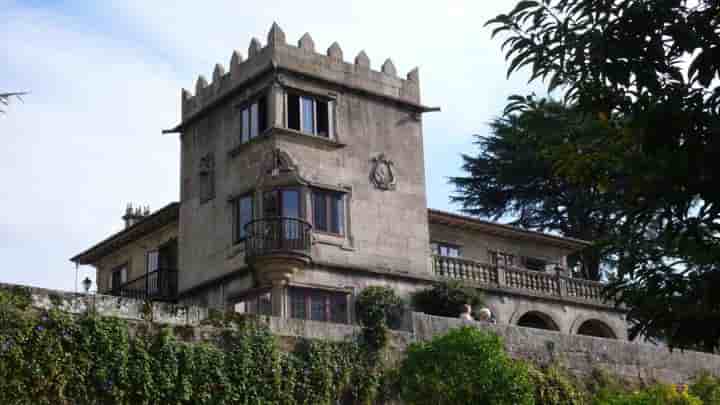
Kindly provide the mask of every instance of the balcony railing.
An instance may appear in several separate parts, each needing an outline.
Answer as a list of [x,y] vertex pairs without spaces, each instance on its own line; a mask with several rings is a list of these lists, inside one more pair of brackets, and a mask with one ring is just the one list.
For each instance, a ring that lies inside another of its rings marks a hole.
[[127,282],[112,290],[110,294],[125,297],[146,300],[169,301],[175,300],[177,296],[178,282],[178,274],[177,270],[171,269],[159,269]]
[[309,258],[312,241],[312,226],[307,222],[301,219],[292,217],[268,217],[251,221],[245,226],[246,234],[246,256],[250,259],[273,255],[298,255]]
[[464,281],[469,283],[499,288],[506,288],[531,293],[535,295],[541,295],[567,298],[597,303],[605,303],[602,292],[604,284],[597,282],[514,267],[499,266],[461,258],[440,256],[433,256],[433,265],[434,273],[441,278]]

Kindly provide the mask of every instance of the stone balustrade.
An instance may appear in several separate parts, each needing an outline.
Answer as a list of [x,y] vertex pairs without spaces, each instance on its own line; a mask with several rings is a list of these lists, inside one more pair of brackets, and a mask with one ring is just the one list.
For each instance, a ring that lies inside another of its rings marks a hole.
[[443,279],[463,281],[474,285],[512,290],[536,295],[558,297],[600,304],[606,304],[603,294],[603,284],[598,282],[580,279],[549,273],[540,272],[522,268],[514,267],[499,266],[463,258],[439,256],[432,256],[434,274]]

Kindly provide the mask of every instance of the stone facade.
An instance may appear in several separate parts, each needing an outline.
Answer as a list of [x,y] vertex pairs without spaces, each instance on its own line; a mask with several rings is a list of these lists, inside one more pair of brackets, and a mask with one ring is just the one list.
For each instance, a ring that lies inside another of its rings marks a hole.
[[[439,110],[421,104],[419,74],[416,68],[401,79],[389,58],[378,72],[372,69],[368,55],[363,51],[350,64],[344,61],[341,47],[334,42],[323,55],[317,52],[311,36],[305,33],[296,46],[288,44],[281,28],[273,24],[264,47],[258,39],[251,40],[246,61],[238,50],[233,52],[227,72],[221,64],[216,65],[210,82],[200,75],[194,94],[181,90],[182,122],[167,132],[180,133],[180,202],[174,206],[175,218],[155,212],[113,237],[125,243],[110,244],[103,242],[73,258],[76,263],[94,265],[98,271],[98,291],[108,291],[112,269],[129,262],[128,279],[147,271],[147,250],[177,237],[176,257],[160,256],[177,265],[172,300],[184,303],[262,312],[281,317],[321,318],[327,321],[353,322],[353,298],[368,285],[388,285],[403,297],[440,279],[457,279],[485,290],[487,303],[500,323],[525,324],[571,333],[604,331],[604,335],[626,339],[623,312],[602,301],[599,285],[572,279],[567,269],[566,256],[586,246],[587,242],[538,233],[427,209],[422,132],[422,113]],[[130,237],[142,226],[148,232]]]

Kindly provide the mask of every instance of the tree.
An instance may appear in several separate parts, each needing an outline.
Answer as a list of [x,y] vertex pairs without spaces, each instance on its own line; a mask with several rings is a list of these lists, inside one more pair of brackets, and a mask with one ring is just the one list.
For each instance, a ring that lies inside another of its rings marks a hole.
[[500,338],[496,335],[470,327],[462,327],[451,331],[428,342],[413,343],[409,347],[400,368],[399,377],[400,394],[404,403],[418,405],[469,404],[500,405],[533,405],[533,391],[526,366],[521,362],[512,360],[505,351]]
[[10,100],[14,97],[19,98],[17,99],[22,100],[21,96],[27,94],[26,92],[11,92],[7,93],[0,93],[0,113],[4,113],[5,111],[2,106],[8,106],[10,102]]
[[565,236],[592,241],[594,245],[571,258],[578,264],[580,274],[586,279],[601,280],[602,264],[609,265],[612,250],[611,237],[619,219],[619,210],[597,185],[577,184],[558,174],[556,166],[559,157],[566,153],[568,148],[585,138],[597,138],[607,130],[601,122],[559,102],[528,98],[516,99],[511,113],[491,121],[491,136],[476,135],[475,143],[481,151],[475,156],[463,155],[465,176],[450,178],[457,189],[451,200],[461,203],[465,213],[496,219],[507,217],[512,218],[511,224],[534,230],[558,232]]
[[518,3],[513,10],[489,21],[495,35],[507,35],[503,47],[510,62],[508,75],[526,66],[532,71],[532,79],[544,79],[550,90],[559,89],[567,101],[577,105],[578,110],[605,123],[608,130],[577,144],[557,159],[555,172],[578,184],[597,187],[624,209],[615,244],[623,248],[618,254],[617,277],[608,292],[621,292],[619,299],[632,307],[627,317],[633,322],[631,337],[639,335],[665,338],[671,346],[716,348],[720,342],[720,298],[714,293],[720,286],[720,143],[720,5],[717,0],[673,0],[655,1],[633,0],[525,0]]

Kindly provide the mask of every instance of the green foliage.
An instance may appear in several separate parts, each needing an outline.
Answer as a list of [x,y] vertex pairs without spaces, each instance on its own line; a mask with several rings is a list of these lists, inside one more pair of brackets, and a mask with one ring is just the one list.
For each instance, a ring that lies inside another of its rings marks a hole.
[[464,304],[470,304],[474,310],[479,310],[479,307],[483,302],[481,293],[476,289],[465,285],[460,282],[454,281],[443,281],[435,284],[432,288],[415,292],[412,296],[412,304],[417,311],[433,315],[449,317],[456,317],[462,312]]
[[397,328],[400,324],[402,320],[402,301],[391,288],[382,286],[371,286],[366,288],[358,295],[355,306],[356,313],[359,321],[364,327],[362,336],[363,342],[371,348],[376,349],[384,347],[387,343],[388,325]]
[[594,405],[703,405],[703,402],[695,396],[686,392],[680,392],[670,385],[657,385],[638,391],[628,393],[624,392],[617,392],[595,398],[592,403]]
[[401,398],[407,403],[419,405],[428,404],[437,405],[444,404],[533,405],[533,391],[527,369],[523,363],[514,361],[508,357],[498,336],[469,327],[463,327],[449,332],[428,342],[414,343],[408,349],[400,369]]
[[[602,136],[608,132],[607,126],[597,119],[556,101],[528,97],[522,109],[516,113],[497,118],[490,123],[491,135],[475,135],[475,144],[479,150],[477,155],[463,155],[464,176],[450,178],[456,189],[451,200],[461,203],[465,213],[493,219],[512,218],[511,224],[533,230],[559,232],[565,236],[593,241],[595,245],[570,258],[579,265],[578,271],[584,278],[598,280],[602,277],[601,265],[608,264],[612,251],[607,242],[620,219],[617,205],[598,187],[576,183],[558,173],[557,164],[571,146],[586,139]],[[603,172],[600,159],[592,169],[596,172]]]
[[703,404],[708,405],[720,405],[720,379],[708,373],[703,373],[697,376],[689,388],[689,392],[702,400]]
[[[565,148],[554,148],[550,157],[554,174],[582,189],[595,188],[609,205],[620,208],[618,226],[611,241],[617,272],[608,294],[620,298],[630,308],[631,336],[657,337],[675,347],[714,349],[720,345],[720,295],[712,293],[720,287],[720,245],[718,238],[720,195],[716,189],[720,178],[720,56],[720,4],[716,0],[666,1],[527,0],[518,2],[512,10],[489,21],[495,35],[504,35],[503,49],[509,61],[509,74],[527,67],[533,79],[543,79],[550,90],[557,89],[565,96],[565,101],[586,118],[604,125],[604,130],[587,132],[586,136],[570,139]],[[527,109],[527,98],[516,96],[510,100],[506,113]]]
[[[295,350],[289,353],[280,350],[275,339],[265,326],[242,319],[242,327],[226,330],[209,343],[187,343],[177,340],[171,328],[162,328],[156,333],[149,332],[152,328],[136,328],[132,337],[126,322],[119,319],[95,316],[94,312],[77,318],[58,311],[40,312],[28,309],[29,295],[18,292],[0,291],[0,404],[128,404],[138,405],[163,404],[334,404],[341,400],[349,404],[374,404],[384,376],[374,348],[355,342],[334,343],[309,341],[298,344]],[[193,335],[181,327],[185,338]]]
[[579,384],[565,373],[560,367],[554,365],[549,367],[539,368],[529,366],[529,374],[531,382],[534,388],[534,397],[536,405],[582,405],[586,403],[584,392],[578,388]]

